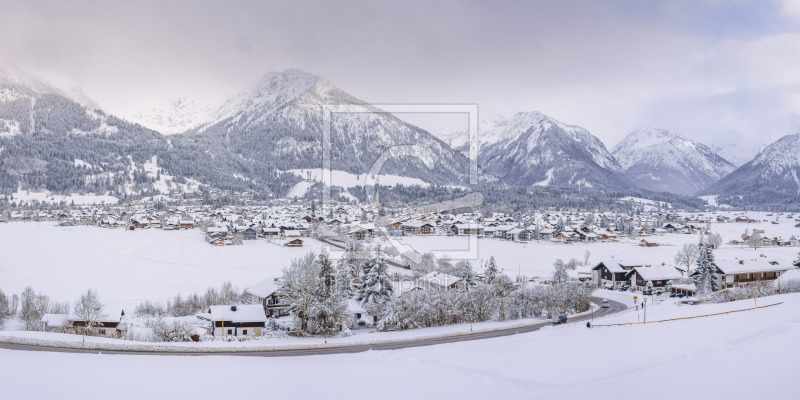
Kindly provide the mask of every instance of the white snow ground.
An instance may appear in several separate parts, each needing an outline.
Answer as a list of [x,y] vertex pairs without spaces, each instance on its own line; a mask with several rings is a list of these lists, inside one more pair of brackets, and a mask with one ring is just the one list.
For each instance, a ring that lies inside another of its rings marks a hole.
[[[375,396],[385,399],[429,398],[448,399],[574,399],[578,398],[651,399],[697,398],[732,399],[796,399],[796,361],[800,355],[800,295],[794,294],[758,299],[763,305],[784,301],[784,305],[728,315],[667,323],[592,329],[570,325],[546,328],[537,332],[494,339],[391,351],[372,351],[355,354],[279,358],[220,356],[137,356],[35,352],[0,350],[0,374],[5,396],[26,398],[33,393],[39,398],[85,398],[84,392],[75,389],[75,382],[90,382],[93,393],[113,393],[116,399],[169,398],[219,398],[236,393],[266,393],[275,398],[340,398]],[[702,314],[751,307],[752,299],[740,302],[694,306],[660,305],[670,316]],[[606,320],[623,322],[633,314],[628,313]]]
[[[319,252],[322,244],[314,240],[307,240],[303,248],[287,248],[263,241],[245,241],[243,246],[216,247],[207,244],[199,230],[176,231],[148,230],[125,231],[121,229],[113,230],[90,226],[58,227],[55,222],[0,224],[0,243],[5,243],[0,258],[0,287],[6,294],[19,293],[28,285],[38,293],[47,294],[53,301],[72,302],[90,287],[98,290],[101,300],[111,306],[129,309],[145,300],[165,302],[180,293],[204,292],[209,286],[218,287],[227,279],[241,289],[271,277],[280,276],[282,270],[291,260],[311,250]],[[646,238],[661,244],[657,247],[639,247],[636,240],[617,243],[565,244],[546,242],[516,243],[494,239],[479,239],[478,244],[478,258],[471,261],[478,272],[482,272],[479,265],[494,255],[501,269],[513,278],[519,273],[528,277],[549,277],[556,257],[566,260],[574,257],[581,261],[586,250],[591,252],[589,265],[612,258],[628,261],[644,261],[651,265],[672,264],[674,255],[684,243],[696,243],[699,235],[668,234]],[[795,222],[782,216],[778,225],[770,224],[772,218],[762,213],[748,213],[751,217],[764,220],[754,224],[713,224],[712,231],[721,233],[725,242],[739,237],[747,229],[761,228],[768,237],[800,235],[800,228],[794,228]],[[466,250],[470,240],[465,237],[417,237],[400,237],[401,242],[421,252]],[[717,258],[764,254],[783,263],[788,263],[797,258],[798,247],[761,248],[756,252],[752,248],[725,245],[714,253]],[[588,267],[579,267],[577,272],[588,272]]]

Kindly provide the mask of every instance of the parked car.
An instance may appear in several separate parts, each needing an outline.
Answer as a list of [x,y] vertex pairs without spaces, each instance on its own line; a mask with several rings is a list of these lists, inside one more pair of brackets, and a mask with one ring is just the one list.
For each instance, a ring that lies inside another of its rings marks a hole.
[[609,300],[607,299],[603,299],[601,303],[601,308],[609,308]]
[[670,293],[669,297],[672,298],[676,297],[678,295],[675,293]]
[[552,320],[553,325],[563,324],[567,322],[567,317],[565,314],[561,314],[561,315],[554,316]]

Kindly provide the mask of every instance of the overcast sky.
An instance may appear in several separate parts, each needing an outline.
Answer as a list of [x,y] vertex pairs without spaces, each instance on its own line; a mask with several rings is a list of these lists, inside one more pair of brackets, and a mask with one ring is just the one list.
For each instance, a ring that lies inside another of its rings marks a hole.
[[711,145],[724,147],[723,155],[740,164],[757,152],[759,147],[787,134],[800,132],[800,1],[673,0],[660,2],[631,0],[450,2],[382,1],[316,2],[294,1],[74,1],[53,2],[0,0],[0,55],[59,84],[74,80],[107,111],[125,116],[136,109],[176,97],[224,97],[253,85],[264,72],[295,67],[323,76],[355,96],[374,103],[478,103],[482,120],[534,109],[569,123],[583,126],[603,140],[610,149],[638,125],[658,125]]

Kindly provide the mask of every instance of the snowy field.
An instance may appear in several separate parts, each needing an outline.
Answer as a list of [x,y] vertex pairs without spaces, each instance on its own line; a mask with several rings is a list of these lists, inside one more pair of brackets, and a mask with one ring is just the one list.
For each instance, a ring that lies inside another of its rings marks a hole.
[[303,248],[292,248],[276,245],[263,240],[245,241],[243,246],[216,247],[206,243],[201,230],[167,231],[154,229],[130,231],[87,226],[59,227],[53,222],[37,223],[14,223],[0,224],[0,241],[4,242],[0,264],[0,287],[6,294],[19,293],[28,285],[38,293],[47,294],[52,300],[72,302],[90,287],[97,290],[101,300],[108,305],[130,310],[145,299],[165,302],[180,293],[204,292],[209,286],[218,287],[227,280],[242,289],[268,278],[280,276],[282,269],[290,260],[312,250],[319,252],[323,243],[308,239]]
[[[0,260],[0,287],[6,294],[21,293],[26,285],[58,302],[72,302],[89,288],[95,288],[106,305],[130,309],[144,300],[166,301],[179,293],[185,295],[221,285],[227,279],[241,289],[271,277],[277,277],[290,260],[312,250],[319,253],[323,244],[314,240],[306,240],[303,248],[286,248],[263,240],[245,241],[243,246],[216,247],[206,244],[200,230],[175,231],[149,230],[126,231],[85,226],[59,227],[53,222],[0,224],[0,242],[4,243]],[[589,266],[610,258],[635,262],[641,261],[651,265],[672,264],[674,255],[683,243],[696,243],[698,235],[669,234],[646,238],[662,245],[656,247],[640,248],[635,240],[616,243],[566,244],[544,242],[516,243],[494,239],[478,239],[478,258],[471,260],[476,269],[493,255],[504,272],[513,278],[519,273],[530,278],[550,276],[555,258],[567,260],[573,257],[582,262],[586,251],[590,251]],[[795,222],[782,216],[778,225],[773,225],[764,213],[748,213],[752,217],[767,221],[751,224],[712,224],[712,231],[721,233],[725,242],[737,238],[747,229],[765,229],[765,236],[800,236],[800,228],[794,228]],[[796,259],[800,248],[794,247],[752,249],[739,246],[725,245],[714,253],[717,258],[766,254],[771,258],[787,264]],[[400,240],[421,252],[439,250],[443,252],[465,250],[470,243],[467,237],[405,237]],[[590,267],[579,267],[578,271],[587,272]]]
[[[764,305],[784,301],[784,305],[733,314],[668,323],[592,329],[571,325],[545,328],[537,332],[500,338],[391,351],[372,351],[354,354],[277,358],[222,356],[139,356],[29,352],[0,350],[0,371],[6,396],[28,398],[33,387],[37,397],[79,398],[86,394],[70,389],[77,382],[91,382],[91,391],[110,393],[120,399],[163,398],[210,398],[230,396],[231,392],[264,393],[276,398],[319,398],[379,397],[383,399],[431,398],[450,399],[571,399],[582,398],[647,399],[702,398],[727,399],[796,399],[796,367],[800,352],[800,293],[758,299]],[[694,306],[659,305],[669,316],[689,316],[751,307],[752,299],[740,302]],[[631,313],[606,318],[603,322],[628,322]],[[48,385],[41,385],[41,376],[48,376]]]

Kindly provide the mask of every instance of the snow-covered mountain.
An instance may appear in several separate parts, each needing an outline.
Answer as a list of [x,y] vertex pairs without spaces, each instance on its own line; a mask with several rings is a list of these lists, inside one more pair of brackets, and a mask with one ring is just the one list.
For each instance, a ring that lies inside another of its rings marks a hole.
[[126,121],[87,105],[79,104],[63,91],[14,67],[0,67],[0,183],[0,194],[14,194],[18,189],[66,194],[75,193],[91,193],[116,196],[157,194],[197,190],[201,184],[213,189],[270,193],[273,189],[281,195],[301,179],[290,173],[283,174],[263,162],[249,161],[222,148],[210,148],[185,137],[175,136],[168,138],[160,133]]
[[127,119],[167,135],[179,133],[194,129],[206,124],[211,120],[214,113],[220,107],[219,103],[211,100],[205,100],[182,97],[172,100],[163,102],[150,107],[144,108],[127,117]]
[[746,196],[752,198],[751,202],[768,203],[785,201],[794,199],[795,203],[800,197],[800,134],[785,136],[761,151],[754,159],[740,167],[704,191],[708,194],[727,196]]
[[369,105],[340,89],[324,78],[296,69],[267,73],[253,89],[236,96],[212,113],[208,121],[184,134],[198,143],[202,143],[210,148],[221,147],[236,154],[246,160],[268,163],[281,170],[322,168],[322,143],[325,105],[351,105],[364,107],[372,112],[336,113],[331,114],[331,169],[356,174],[365,174],[386,149],[399,145],[419,145],[430,151],[434,159],[434,168],[430,170],[416,157],[404,157],[387,162],[381,173],[416,178],[434,184],[465,184],[469,163],[464,155],[454,150],[428,132]]
[[612,154],[625,170],[625,174],[635,185],[644,189],[690,195],[698,193],[735,169],[735,166],[712,151],[708,146],[691,140],[671,131],[654,127],[647,127],[631,132],[612,150]]
[[523,112],[516,114],[513,118],[483,123],[479,135],[481,144],[479,159],[482,169],[508,185],[574,187],[616,189],[628,187],[622,174],[622,168],[608,151],[603,143],[584,128],[577,126],[565,124],[538,112]]

